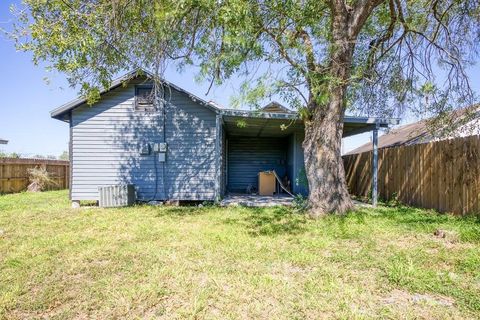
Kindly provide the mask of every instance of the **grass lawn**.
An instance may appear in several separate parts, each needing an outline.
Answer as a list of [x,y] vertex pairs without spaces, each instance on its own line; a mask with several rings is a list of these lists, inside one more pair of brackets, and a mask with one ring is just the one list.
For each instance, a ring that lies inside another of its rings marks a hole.
[[[174,318],[241,319],[396,318],[424,318],[429,319],[480,318],[480,219],[460,219],[411,208],[392,208],[364,209],[343,217],[331,216],[315,221],[281,207],[264,209],[199,207],[157,207],[141,206],[117,209],[83,208],[79,210],[71,210],[66,191],[0,196],[0,317],[8,319],[43,318],[67,319],[76,318]],[[440,238],[433,234],[436,229],[446,230],[446,238]]]

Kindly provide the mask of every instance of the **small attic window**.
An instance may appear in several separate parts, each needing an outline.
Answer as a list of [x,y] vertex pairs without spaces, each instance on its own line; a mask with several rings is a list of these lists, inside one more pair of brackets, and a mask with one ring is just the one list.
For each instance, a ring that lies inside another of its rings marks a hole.
[[153,87],[149,86],[137,86],[135,89],[135,111],[151,111],[149,112],[155,111]]

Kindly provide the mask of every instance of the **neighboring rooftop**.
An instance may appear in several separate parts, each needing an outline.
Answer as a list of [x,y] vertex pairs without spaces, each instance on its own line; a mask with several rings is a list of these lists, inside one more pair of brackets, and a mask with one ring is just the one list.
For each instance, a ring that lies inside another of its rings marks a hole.
[[[393,146],[408,145],[418,143],[418,140],[427,133],[427,129],[426,124],[424,120],[410,124],[404,125],[394,129],[378,138],[378,148],[395,147]],[[367,152],[372,150],[372,144],[373,143],[369,142],[347,153],[348,154],[355,154],[360,153]]]
[[[439,138],[433,135],[428,125],[428,120],[420,120],[420,121],[398,127],[383,135],[378,138],[378,148],[382,148],[416,144],[428,142]],[[479,105],[473,105],[468,107],[457,109],[451,112],[450,117],[455,120],[461,121],[467,113],[475,112],[474,117],[468,119],[476,122],[475,117],[479,117],[477,109],[479,109]],[[345,154],[354,154],[372,151],[372,143],[368,142],[361,146]],[[463,126],[460,126],[458,130]]]
[[5,140],[0,138],[0,144],[8,144],[8,140]]

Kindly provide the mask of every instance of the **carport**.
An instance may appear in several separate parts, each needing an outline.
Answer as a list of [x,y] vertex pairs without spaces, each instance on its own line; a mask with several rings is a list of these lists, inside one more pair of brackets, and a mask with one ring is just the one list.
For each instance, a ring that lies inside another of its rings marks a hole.
[[[290,181],[291,191],[295,194],[308,195],[308,190],[304,167],[302,144],[304,137],[304,126],[302,121],[298,118],[296,113],[290,112],[268,112],[233,110],[223,110],[220,118],[221,138],[221,188],[223,194],[246,194],[249,189],[258,190],[258,180],[257,176],[260,171],[266,171],[275,170],[280,177]],[[348,117],[344,118],[344,137],[350,136],[369,131],[373,131],[374,160],[374,168],[378,168],[377,161],[377,145],[378,129],[396,123],[395,121],[376,118],[358,117]],[[376,201],[376,194],[377,186],[375,169],[372,186],[374,204]]]

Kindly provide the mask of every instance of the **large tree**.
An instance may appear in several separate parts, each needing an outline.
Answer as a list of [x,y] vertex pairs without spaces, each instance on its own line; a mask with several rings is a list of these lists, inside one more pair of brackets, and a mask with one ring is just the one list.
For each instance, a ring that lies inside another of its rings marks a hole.
[[243,77],[244,83],[239,101],[254,104],[268,96],[280,95],[292,108],[296,108],[305,125],[304,155],[310,193],[309,200],[310,213],[315,217],[330,212],[344,213],[352,207],[345,181],[341,152],[343,121],[346,110],[366,115],[387,116],[401,116],[407,109],[442,115],[454,106],[462,105],[474,99],[464,68],[476,58],[479,33],[479,1],[438,0],[163,0],[24,0],[24,7],[14,10],[18,16],[14,34],[19,48],[33,52],[35,61],[47,61],[50,66],[66,74],[72,85],[81,85],[82,92],[92,101],[98,98],[99,89],[108,86],[113,76],[124,70],[141,68],[153,74],[155,82],[159,84],[166,65],[173,62],[181,69],[189,65],[196,66],[201,79],[217,85],[233,77]]

